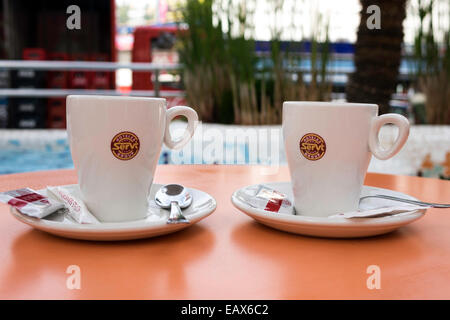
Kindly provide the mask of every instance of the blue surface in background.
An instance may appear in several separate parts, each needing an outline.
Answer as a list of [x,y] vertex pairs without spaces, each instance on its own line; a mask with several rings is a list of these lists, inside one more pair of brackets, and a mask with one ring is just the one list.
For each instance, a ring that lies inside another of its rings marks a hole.
[[[70,169],[74,168],[73,162],[71,157],[70,148],[66,139],[53,140],[48,142],[43,140],[37,139],[33,142],[28,142],[17,139],[11,139],[4,141],[0,146],[0,174],[6,174],[46,170],[65,169]],[[239,164],[246,164],[250,163],[249,148],[247,143],[237,145],[224,142],[224,154],[227,150],[239,154]],[[197,155],[192,152],[188,158],[182,157],[180,164],[206,163],[201,154]],[[167,149],[163,149],[160,155],[158,164],[168,164],[172,163],[171,157],[172,157],[171,151]],[[208,163],[238,164],[237,159],[227,162],[222,159]],[[263,163],[261,159],[257,159],[257,163]]]
[[[35,171],[61,169],[69,169],[74,168],[69,146],[66,140],[59,140],[54,143],[45,144],[35,149],[23,146],[19,140],[9,140],[6,148],[4,147],[0,148],[0,174],[6,174]],[[168,163],[169,159],[167,152],[162,152],[159,161],[160,164]]]
[[67,140],[63,139],[56,140],[48,143],[41,144],[35,148],[19,140],[12,139],[7,141],[6,145],[2,145],[0,149],[0,174],[4,174],[54,169],[73,168],[73,164],[70,151]]
[[56,169],[73,168],[73,164],[69,150],[66,152],[45,152],[33,150],[27,150],[13,151],[9,150],[5,151],[1,150],[0,153],[0,174],[4,174],[13,173]]

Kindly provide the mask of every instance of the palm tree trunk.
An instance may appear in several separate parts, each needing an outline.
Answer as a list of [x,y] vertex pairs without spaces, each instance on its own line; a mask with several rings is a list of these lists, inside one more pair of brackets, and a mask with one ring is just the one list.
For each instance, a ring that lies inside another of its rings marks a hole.
[[[354,64],[355,62],[355,72],[350,76],[346,92],[348,102],[374,103],[379,105],[381,114],[389,111],[389,102],[392,94],[395,90],[398,77],[401,58],[403,37],[403,21],[406,15],[406,4],[407,0],[360,0],[362,7],[360,14],[361,19],[357,34],[357,41],[355,47]],[[381,10],[381,29],[369,29],[367,26],[367,19],[372,15],[367,13],[367,7],[373,5],[378,5]]]

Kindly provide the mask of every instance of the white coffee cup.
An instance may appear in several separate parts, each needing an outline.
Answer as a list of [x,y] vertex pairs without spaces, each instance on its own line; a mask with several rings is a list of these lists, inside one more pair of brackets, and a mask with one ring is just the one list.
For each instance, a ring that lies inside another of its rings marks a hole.
[[[153,180],[163,141],[169,148],[176,149],[180,148],[188,142],[194,133],[198,118],[197,113],[189,107],[174,107],[167,109],[165,99],[157,98],[106,96],[92,96],[72,95],[67,97],[67,128],[71,151],[83,200],[90,211],[102,222],[116,222],[141,219],[147,217],[148,205],[148,196]],[[185,116],[188,121],[187,129],[179,141],[174,141],[171,136],[169,126],[172,119],[177,116]]]
[[[409,121],[404,117],[397,114],[385,114],[378,117],[378,106],[373,104],[316,102],[283,102],[283,121],[282,125],[284,141],[293,190],[296,214],[312,216],[327,216],[342,212],[354,211],[358,208],[359,200],[365,176],[372,154],[379,159],[385,160],[395,155],[403,146],[409,136]],[[379,130],[385,124],[395,124],[399,129],[398,137],[390,149],[385,150],[380,146],[378,138]]]

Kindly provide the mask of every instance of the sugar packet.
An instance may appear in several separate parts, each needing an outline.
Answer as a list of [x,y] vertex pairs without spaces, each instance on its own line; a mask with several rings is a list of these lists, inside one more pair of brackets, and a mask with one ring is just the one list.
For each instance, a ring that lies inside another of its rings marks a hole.
[[264,210],[269,212],[289,214],[293,214],[293,206],[291,202],[286,195],[265,185],[259,184],[246,188],[237,195],[245,202],[251,206],[257,208],[264,208]]
[[408,214],[414,211],[418,210],[422,210],[427,208],[426,206],[408,205],[397,205],[395,206],[386,206],[368,209],[363,210],[361,209],[356,211],[341,213],[330,216],[330,218],[362,218],[392,216],[396,215],[397,216],[401,214]]
[[54,201],[43,195],[29,188],[23,188],[21,189],[13,190],[0,193],[0,202],[6,203],[15,208],[21,213],[32,217],[39,218],[43,218],[55,212],[60,209],[64,208],[64,204],[56,201]]
[[77,194],[76,194],[70,189],[66,187],[48,186],[47,187],[48,194],[52,196],[63,203],[67,207],[69,216],[74,219],[77,223],[84,224],[94,224],[99,222],[90,212],[84,203]]

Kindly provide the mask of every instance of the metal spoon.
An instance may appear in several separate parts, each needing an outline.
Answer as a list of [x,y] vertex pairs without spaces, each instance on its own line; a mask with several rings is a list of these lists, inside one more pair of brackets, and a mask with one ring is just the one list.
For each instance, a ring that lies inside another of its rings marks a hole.
[[186,188],[181,185],[175,184],[169,184],[160,188],[157,192],[155,196],[155,200],[156,204],[162,208],[166,209],[170,208],[170,214],[166,224],[191,223],[188,219],[183,216],[181,209],[187,208],[192,202],[192,197]]
[[450,208],[450,204],[442,204],[425,202],[408,199],[400,198],[387,195],[371,195],[369,196],[365,196],[360,198],[360,202],[365,199],[368,198],[381,198],[389,200],[403,202],[417,205],[426,207],[437,208]]

